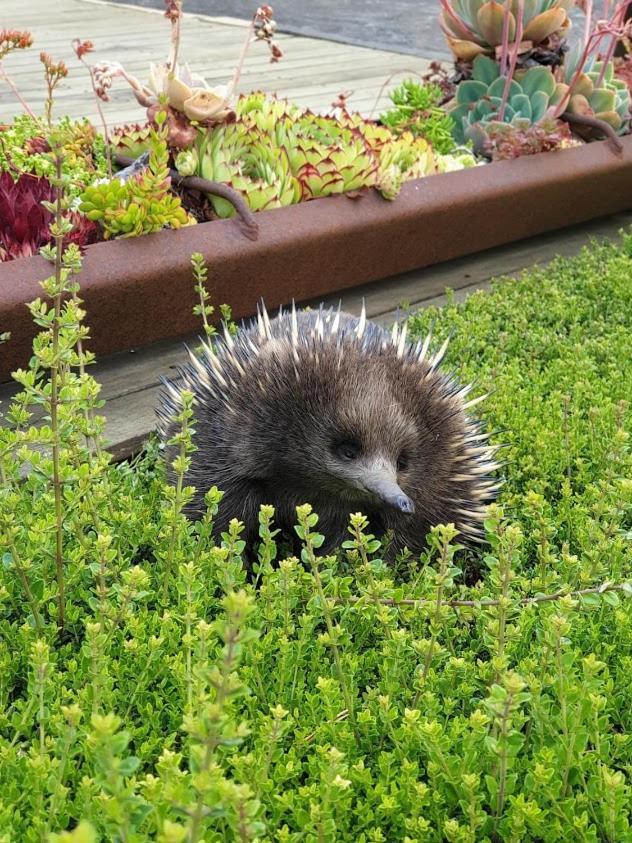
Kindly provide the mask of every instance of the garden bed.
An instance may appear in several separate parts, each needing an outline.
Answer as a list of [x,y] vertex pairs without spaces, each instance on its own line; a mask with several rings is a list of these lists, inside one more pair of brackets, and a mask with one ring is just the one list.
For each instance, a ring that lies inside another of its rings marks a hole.
[[[206,257],[214,301],[230,303],[237,319],[253,313],[260,297],[272,308],[293,299],[301,301],[588,220],[632,208],[632,137],[623,137],[623,152],[616,155],[605,141],[407,182],[395,202],[386,202],[373,190],[358,198],[330,197],[257,214],[260,234],[256,242],[246,238],[235,220],[220,220],[174,231],[164,231],[139,238],[104,242],[87,247],[80,282],[91,328],[91,347],[98,355],[133,348],[193,331],[199,323],[192,311],[196,300],[191,278],[190,255],[198,250]],[[3,352],[0,376],[5,381],[14,368],[27,364],[34,331],[25,303],[41,294],[39,282],[50,273],[50,266],[39,256],[0,264],[0,329],[13,335]]]
[[446,547],[447,531],[439,531],[421,562],[406,556],[395,570],[381,563],[379,543],[369,543],[366,563],[358,559],[359,529],[335,558],[304,550],[305,567],[291,557],[262,517],[261,574],[254,589],[242,570],[238,524],[215,546],[205,521],[195,529],[179,514],[154,449],[132,466],[107,466],[79,451],[84,420],[73,391],[74,414],[64,423],[62,527],[67,622],[56,634],[58,592],[51,561],[54,538],[53,496],[46,461],[21,484],[8,448],[1,458],[8,479],[4,510],[13,550],[4,551],[0,624],[4,716],[0,724],[0,836],[13,840],[48,839],[53,843],[91,843],[98,840],[279,840],[397,841],[416,840],[629,840],[632,616],[629,545],[629,407],[631,242],[625,250],[601,246],[470,298],[465,304],[416,314],[408,324],[413,341],[433,327],[435,349],[451,334],[445,365],[492,394],[481,410],[487,427],[506,430],[493,438],[509,446],[500,506],[486,522],[491,546],[483,553],[480,584],[467,588],[459,571],[472,557]]

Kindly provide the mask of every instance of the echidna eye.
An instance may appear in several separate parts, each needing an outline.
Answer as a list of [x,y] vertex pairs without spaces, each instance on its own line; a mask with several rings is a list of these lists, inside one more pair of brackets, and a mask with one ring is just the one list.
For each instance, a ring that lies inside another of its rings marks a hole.
[[335,449],[340,458],[346,461],[351,461],[357,458],[360,449],[356,442],[347,441],[338,444]]
[[408,454],[402,453],[398,458],[396,463],[397,471],[403,471],[407,469],[409,463]]

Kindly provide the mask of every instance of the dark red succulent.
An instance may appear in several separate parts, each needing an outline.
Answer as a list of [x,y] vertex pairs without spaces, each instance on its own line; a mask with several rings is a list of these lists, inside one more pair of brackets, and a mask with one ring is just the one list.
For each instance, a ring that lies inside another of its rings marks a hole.
[[[42,205],[43,201],[54,201],[54,189],[47,179],[25,174],[20,175],[15,181],[9,173],[3,171],[0,175],[0,260],[5,261],[36,255],[40,248],[50,242],[51,238],[49,229],[52,218],[52,213]],[[75,227],[66,240],[81,247],[95,241],[98,236],[98,226],[79,213],[72,213],[71,217]]]
[[46,153],[50,152],[51,150],[48,140],[42,136],[37,136],[27,140],[25,144],[25,148],[28,154],[31,155]]

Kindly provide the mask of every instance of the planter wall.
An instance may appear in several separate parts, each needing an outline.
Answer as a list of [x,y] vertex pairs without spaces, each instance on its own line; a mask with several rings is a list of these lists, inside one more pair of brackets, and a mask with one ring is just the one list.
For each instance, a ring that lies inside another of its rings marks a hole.
[[[80,280],[92,337],[90,347],[99,355],[136,347],[196,330],[200,321],[192,314],[195,298],[189,260],[192,252],[201,251],[209,263],[209,283],[214,303],[229,302],[237,319],[253,313],[261,296],[270,309],[293,299],[300,301],[447,260],[612,213],[632,208],[632,136],[623,138],[624,153],[616,156],[605,142],[508,161],[408,182],[395,202],[387,202],[373,191],[354,200],[341,196],[259,213],[260,236],[256,242],[245,238],[234,220],[215,221],[174,232],[166,231],[140,238],[100,243],[87,248]],[[0,264],[0,331],[10,331],[13,339],[0,349],[0,379],[7,380],[10,371],[27,363],[34,331],[25,303],[42,294],[38,282],[50,274],[50,267],[40,256]]]

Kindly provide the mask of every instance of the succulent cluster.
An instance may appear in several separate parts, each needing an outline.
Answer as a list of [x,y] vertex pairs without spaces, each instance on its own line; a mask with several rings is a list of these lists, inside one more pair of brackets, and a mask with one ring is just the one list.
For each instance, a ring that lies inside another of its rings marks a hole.
[[[10,173],[0,171],[0,262],[36,255],[40,249],[51,241],[50,227],[52,220],[52,213],[44,203],[51,203],[54,199],[54,190],[51,184],[46,178],[23,174],[14,179]],[[66,238],[66,243],[75,243],[81,247],[97,239],[98,232],[96,225],[80,214],[74,212],[69,215],[74,229]]]
[[525,128],[504,123],[487,123],[483,145],[484,154],[493,161],[514,159],[524,156],[562,149],[582,144],[579,140],[573,137],[568,123],[550,118],[546,118],[539,123]]
[[563,110],[577,115],[593,117],[611,126],[614,131],[622,134],[628,130],[630,119],[630,94],[625,82],[614,75],[614,64],[610,62],[604,66],[600,61],[592,61],[581,71],[577,71],[572,64],[565,68],[564,81],[560,82],[549,68],[537,67],[517,71],[511,80],[501,75],[499,65],[487,56],[476,56],[472,66],[472,78],[461,82],[450,108],[450,113],[454,121],[453,134],[457,142],[473,141],[478,153],[483,150],[491,131],[498,135],[497,126],[510,126],[521,131],[537,125],[547,118],[552,132],[557,133],[556,121],[551,122],[554,112]]
[[489,123],[502,123],[522,128],[538,123],[547,114],[548,108],[562,98],[564,87],[557,84],[551,69],[543,67],[533,67],[518,73],[513,80],[501,75],[499,65],[490,58],[480,55],[473,61],[472,78],[459,84],[450,112],[454,122],[453,134],[458,143],[468,140],[476,141]]
[[566,108],[571,114],[593,117],[610,125],[615,132],[622,134],[628,130],[630,122],[630,92],[625,81],[615,76],[615,67],[613,62],[608,62],[605,66],[601,61],[591,60],[576,77],[572,64],[566,66],[565,77],[567,85],[571,85],[570,94]]
[[[84,187],[96,179],[104,177],[107,171],[104,140],[87,119],[75,121],[68,118],[62,118],[56,127],[56,136],[59,140],[61,154],[63,159],[62,173],[70,178],[69,191],[71,195],[78,195]],[[50,155],[50,145],[41,121],[25,114],[15,117],[11,124],[0,128],[0,171],[21,172],[51,178],[54,174],[54,165]]]
[[80,210],[90,220],[100,223],[103,228],[105,238],[138,236],[154,232],[167,227],[177,229],[195,222],[182,206],[180,197],[171,192],[168,159],[169,155],[163,130],[152,129],[149,144],[149,163],[146,169],[124,181],[117,178],[89,186],[81,196]]
[[[512,43],[516,38],[519,9],[518,0],[511,0],[505,31],[505,14],[506,4],[492,0],[443,0],[440,21],[449,45],[456,59],[469,64],[479,55],[495,56],[498,49],[505,43]],[[522,23],[520,62],[525,65],[536,63],[555,66],[560,63],[563,53],[562,41],[571,24],[568,13],[573,4],[572,0],[530,0],[525,2]]]
[[[404,180],[475,164],[471,155],[441,156],[423,137],[415,137],[409,130],[397,135],[386,127],[345,112],[339,117],[317,115],[286,101],[268,97],[258,92],[240,99],[236,106],[237,121],[208,129],[200,129],[195,146],[178,154],[174,163],[182,175],[199,175],[206,179],[227,183],[242,193],[253,211],[276,207],[325,196],[375,187],[387,198],[394,198]],[[233,215],[234,209],[225,200],[211,196],[214,211],[221,217]]]
[[[625,31],[626,0],[616,2],[607,19],[592,22],[592,3],[583,8],[586,18],[583,37],[569,50],[562,40],[570,24],[568,17],[569,0],[534,0],[527,2],[512,0],[507,4],[492,0],[482,3],[477,0],[443,0],[442,25],[457,60],[457,76],[461,81],[448,108],[455,122],[453,133],[456,142],[473,141],[476,153],[483,154],[490,151],[490,136],[511,138],[512,155],[521,147],[527,150],[548,144],[543,137],[551,131],[551,149],[565,144],[557,122],[558,117],[571,122],[574,133],[586,140],[629,131],[630,121],[630,93],[625,79],[618,78],[612,58],[616,41]],[[515,142],[517,132],[525,132],[534,127],[538,129],[525,144]]]
[[421,84],[413,79],[406,79],[388,95],[394,106],[380,116],[380,122],[397,134],[408,130],[416,137],[421,137],[428,141],[438,153],[447,154],[454,150],[455,144],[452,135],[452,121],[440,104],[444,95],[442,90],[437,84]]
[[127,124],[116,128],[110,137],[110,145],[113,152],[121,153],[134,159],[136,159],[149,149],[151,138],[152,126],[148,123],[142,124],[137,123],[133,124]]

